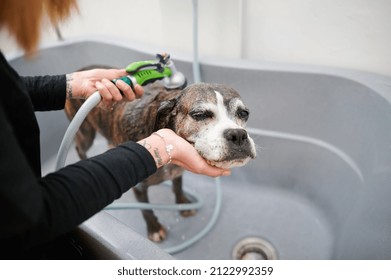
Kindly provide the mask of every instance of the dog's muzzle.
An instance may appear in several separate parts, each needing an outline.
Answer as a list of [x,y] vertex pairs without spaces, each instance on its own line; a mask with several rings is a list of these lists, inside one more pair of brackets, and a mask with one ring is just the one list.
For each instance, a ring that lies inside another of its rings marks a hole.
[[224,168],[239,167],[244,165],[251,159],[255,158],[256,154],[255,146],[253,141],[245,129],[234,128],[236,129],[226,129],[223,133],[224,145],[225,147],[222,152],[220,158],[216,159],[209,159],[205,154],[205,157],[208,163],[214,166]]

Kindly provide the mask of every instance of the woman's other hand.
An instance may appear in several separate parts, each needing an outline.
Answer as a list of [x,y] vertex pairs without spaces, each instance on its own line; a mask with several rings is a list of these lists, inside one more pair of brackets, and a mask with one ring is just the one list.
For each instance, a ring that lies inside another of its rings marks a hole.
[[209,165],[198,153],[194,147],[184,139],[171,130],[169,129],[161,129],[150,136],[138,142],[140,144],[144,146],[151,154],[155,160],[157,167],[159,168],[171,162],[193,173],[205,175],[213,177],[223,176],[227,176],[231,173],[229,169],[224,169]]

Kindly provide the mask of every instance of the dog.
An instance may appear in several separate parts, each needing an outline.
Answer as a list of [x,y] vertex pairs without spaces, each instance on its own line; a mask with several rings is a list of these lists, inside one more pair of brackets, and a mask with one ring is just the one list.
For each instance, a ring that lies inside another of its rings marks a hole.
[[[227,168],[243,166],[257,155],[254,142],[245,129],[246,123],[249,117],[249,110],[244,104],[238,92],[232,88],[222,84],[212,84],[204,83],[194,84],[182,89],[166,90],[161,82],[157,81],[145,88],[143,97],[130,102],[119,102],[115,104],[112,111],[104,110],[98,107],[94,108],[86,118],[75,137],[76,150],[81,159],[87,158],[86,153],[92,145],[97,131],[108,140],[108,145],[113,147],[127,141],[138,141],[149,136],[154,132],[162,128],[169,128],[193,145],[198,152],[209,164],[220,167]],[[160,169],[133,189],[135,196],[139,202],[149,202],[147,190],[149,186],[158,184],[171,179],[177,204],[190,202],[183,192],[182,187],[182,179],[183,169],[173,164],[168,164]],[[166,238],[167,231],[159,222],[152,210],[141,210],[147,225],[148,238],[155,242],[160,242]],[[82,104],[82,100],[67,100],[65,107],[66,114],[71,120]],[[195,214],[195,211],[181,211],[181,215],[186,217]]]

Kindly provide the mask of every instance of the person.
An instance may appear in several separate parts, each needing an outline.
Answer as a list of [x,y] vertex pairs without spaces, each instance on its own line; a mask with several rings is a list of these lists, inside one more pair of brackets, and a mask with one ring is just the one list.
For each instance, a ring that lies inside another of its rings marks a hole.
[[[68,232],[118,198],[131,187],[154,173],[157,169],[170,162],[179,165],[192,172],[212,176],[229,175],[230,170],[209,166],[190,144],[169,129],[162,129],[137,143],[133,142],[124,143],[99,155],[65,167],[41,178],[39,130],[34,111],[60,110],[64,108],[66,98],[86,98],[95,91],[99,91],[103,98],[101,106],[109,109],[113,102],[130,101],[142,97],[143,89],[139,86],[133,90],[125,83],[117,81],[115,85],[109,81],[127,74],[124,69],[98,69],[59,75],[28,77],[19,76],[0,51],[0,177],[0,259],[13,259],[52,258],[50,252],[60,244]],[[38,40],[42,17],[47,14],[54,25],[67,17],[78,8],[74,0],[33,0],[28,2],[16,0],[0,0],[0,28],[7,28],[29,57],[34,53]],[[166,150],[167,144],[173,148]],[[125,94],[122,98],[119,89]]]

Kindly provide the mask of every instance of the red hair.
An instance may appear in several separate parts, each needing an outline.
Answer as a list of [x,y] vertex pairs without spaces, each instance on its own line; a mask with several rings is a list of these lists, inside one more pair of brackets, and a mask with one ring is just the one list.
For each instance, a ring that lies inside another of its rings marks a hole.
[[36,48],[39,42],[42,25],[42,21],[46,15],[54,26],[55,25],[69,17],[73,11],[78,11],[76,0],[31,0],[27,1],[23,0],[0,0],[0,28],[6,27],[11,35],[15,38],[18,45],[28,53],[32,53]]

